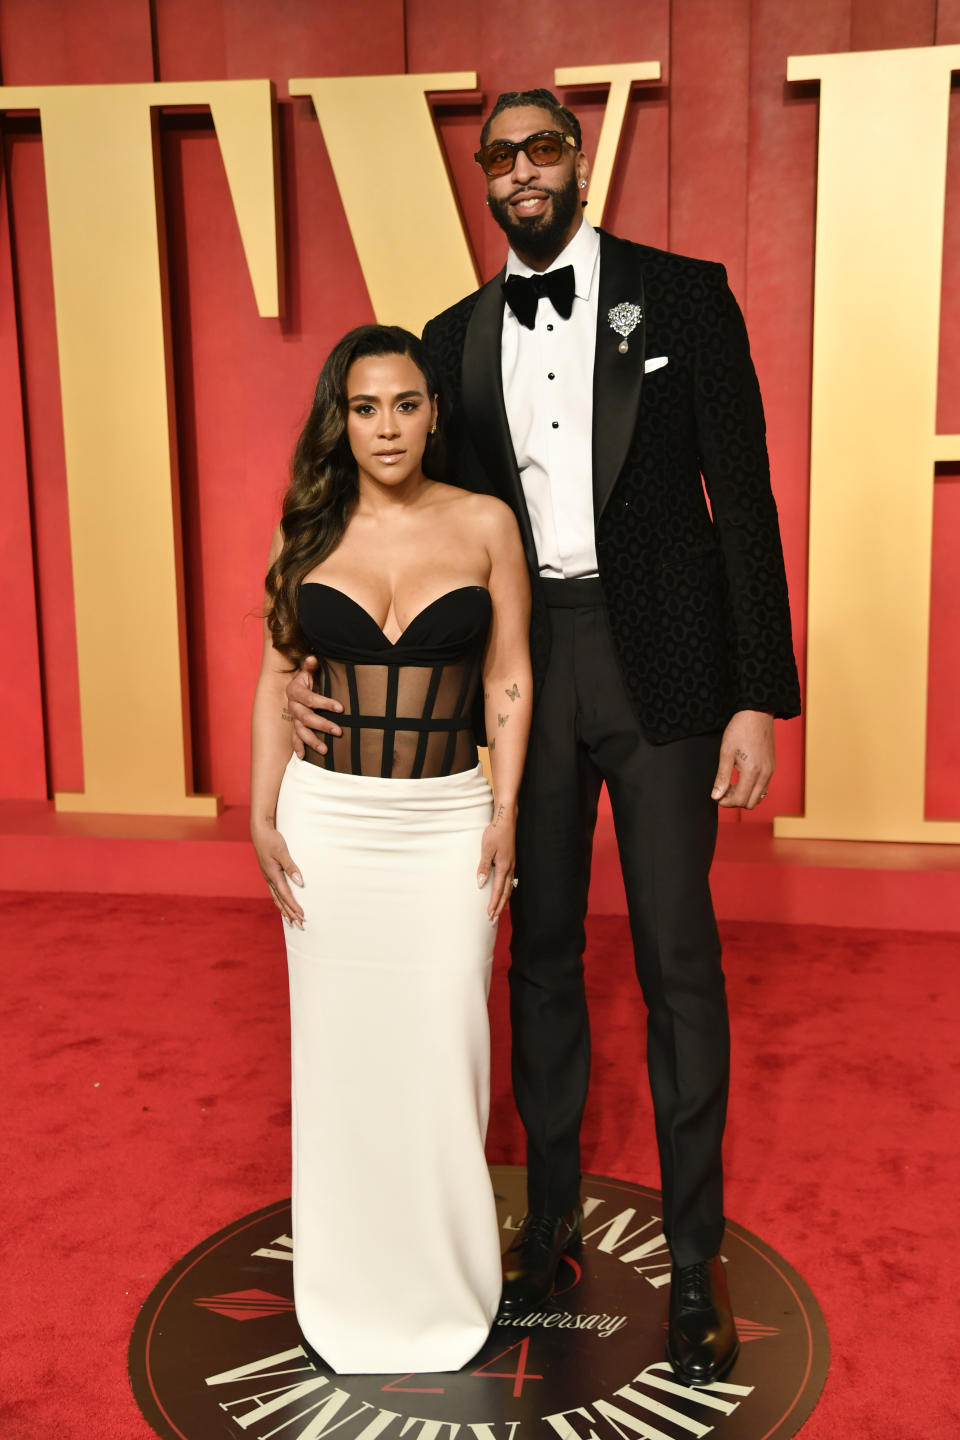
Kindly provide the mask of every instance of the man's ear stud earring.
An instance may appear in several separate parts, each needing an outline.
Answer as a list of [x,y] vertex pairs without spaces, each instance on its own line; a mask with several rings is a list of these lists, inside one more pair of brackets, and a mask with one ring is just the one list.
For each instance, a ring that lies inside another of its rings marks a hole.
[[580,189],[582,190],[586,188],[587,181],[581,181],[580,184]]

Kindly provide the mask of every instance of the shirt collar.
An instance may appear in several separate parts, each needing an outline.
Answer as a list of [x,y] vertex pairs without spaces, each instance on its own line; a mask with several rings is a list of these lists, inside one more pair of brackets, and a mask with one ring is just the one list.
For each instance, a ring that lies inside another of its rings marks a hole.
[[[548,268],[548,272],[571,264],[574,268],[576,297],[584,300],[589,299],[599,256],[600,244],[599,234],[583,216],[581,227]],[[506,276],[517,275],[527,278],[537,273],[524,263],[511,248],[507,253]]]

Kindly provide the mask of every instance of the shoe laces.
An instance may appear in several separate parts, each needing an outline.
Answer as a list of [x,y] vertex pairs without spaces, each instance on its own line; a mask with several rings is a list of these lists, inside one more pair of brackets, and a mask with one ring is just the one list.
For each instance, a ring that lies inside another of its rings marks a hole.
[[698,1262],[692,1265],[680,1268],[678,1278],[680,1291],[685,1305],[704,1309],[710,1304],[711,1296],[706,1262]]
[[526,1218],[520,1239],[523,1246],[546,1249],[550,1249],[553,1245],[557,1219],[553,1217],[544,1215],[531,1215]]

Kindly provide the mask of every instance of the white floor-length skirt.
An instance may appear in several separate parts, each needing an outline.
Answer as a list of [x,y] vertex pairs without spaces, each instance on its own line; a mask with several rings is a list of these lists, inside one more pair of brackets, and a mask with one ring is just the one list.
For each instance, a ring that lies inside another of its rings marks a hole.
[[477,889],[481,834],[491,817],[491,792],[480,768],[440,778],[397,780],[331,772],[293,757],[283,776],[276,823],[306,884],[295,892],[305,911],[305,929],[286,927],[292,1034],[294,1292],[297,1317],[305,1338],[337,1373],[427,1373],[461,1368],[486,1341],[499,1301],[500,1273],[497,1213],[484,1155],[489,1095],[488,993],[495,931],[486,916],[489,888]]

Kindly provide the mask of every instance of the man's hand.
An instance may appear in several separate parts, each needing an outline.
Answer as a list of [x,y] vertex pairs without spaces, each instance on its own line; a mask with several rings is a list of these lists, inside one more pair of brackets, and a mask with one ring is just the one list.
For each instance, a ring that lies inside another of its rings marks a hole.
[[[753,809],[764,797],[775,768],[774,726],[772,713],[762,711],[744,710],[735,713],[725,729],[721,744],[719,766],[711,797],[724,807]],[[732,783],[734,769],[738,778]]]
[[328,748],[320,737],[322,733],[340,736],[343,730],[319,711],[341,712],[343,707],[339,702],[313,692],[313,678],[318,663],[315,657],[309,655],[288,684],[285,692],[287,711],[293,722],[294,731],[293,746],[298,757],[303,760],[306,746],[324,755]]

